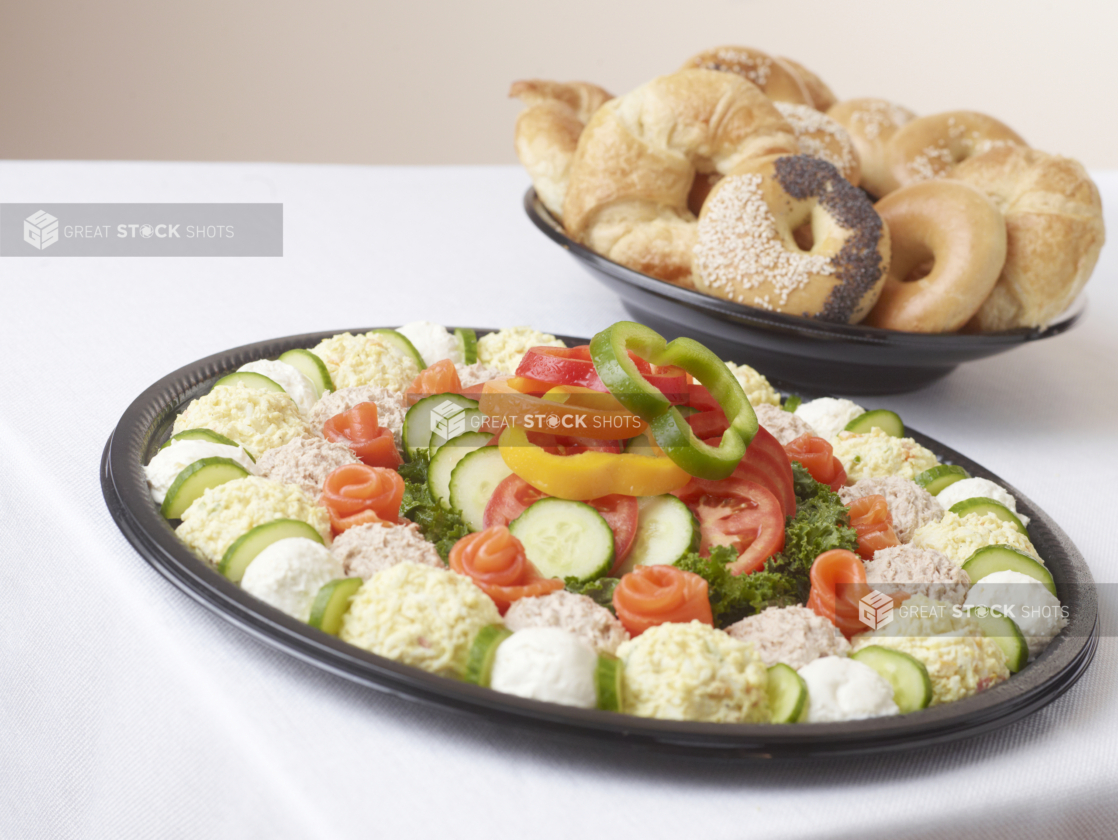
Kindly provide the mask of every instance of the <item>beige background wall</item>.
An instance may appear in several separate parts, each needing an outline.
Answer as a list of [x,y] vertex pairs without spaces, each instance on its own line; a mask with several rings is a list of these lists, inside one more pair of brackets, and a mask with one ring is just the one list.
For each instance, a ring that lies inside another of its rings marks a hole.
[[753,0],[664,0],[543,3],[521,0],[396,2],[249,0],[55,2],[0,0],[0,158],[251,160],[357,163],[501,163],[515,161],[510,137],[517,106],[505,98],[511,80],[532,77],[593,80],[618,94],[679,65],[690,53],[722,43],[741,43],[798,59],[821,75],[841,97],[883,95],[925,114],[960,107],[986,111],[1008,122],[1036,147],[1077,157],[1093,168],[1117,168],[1118,3],[1101,0],[923,0],[798,0],[794,3]]

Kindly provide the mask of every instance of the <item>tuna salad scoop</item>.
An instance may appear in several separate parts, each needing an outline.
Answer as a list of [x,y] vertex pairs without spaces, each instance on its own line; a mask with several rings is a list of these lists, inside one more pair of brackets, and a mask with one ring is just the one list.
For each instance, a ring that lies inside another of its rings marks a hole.
[[490,686],[494,690],[526,698],[593,709],[597,703],[596,671],[598,660],[596,652],[580,638],[564,630],[553,627],[533,627],[516,632],[498,647],[494,657]]
[[821,656],[846,656],[850,650],[850,644],[833,624],[811,610],[801,606],[778,607],[774,606],[729,626],[725,631],[733,638],[753,644],[756,654],[767,667],[782,663],[798,670]]
[[866,578],[870,586],[886,594],[904,592],[912,595],[919,594],[934,600],[959,605],[963,604],[970,586],[970,580],[967,573],[951,559],[939,551],[907,545],[901,545],[878,550],[873,559],[865,564]]
[[330,418],[346,411],[363,402],[371,402],[376,404],[379,424],[392,430],[397,449],[401,449],[401,437],[404,418],[407,412],[407,407],[403,394],[381,387],[367,385],[340,389],[337,391],[324,394],[311,411],[309,417],[309,424],[315,434],[321,436],[323,426]]
[[343,564],[345,576],[369,579],[379,572],[401,563],[411,563],[442,569],[446,568],[434,545],[423,538],[416,524],[383,526],[374,524],[367,524],[350,528],[338,535],[331,547],[334,555]]
[[297,485],[314,498],[321,495],[324,481],[329,474],[339,467],[360,462],[345,444],[329,442],[321,438],[310,437],[297,439],[279,447],[267,451],[258,459],[257,470],[262,477],[284,484]]
[[610,611],[588,598],[562,589],[544,596],[522,598],[513,602],[505,616],[505,623],[508,629],[518,632],[530,628],[550,627],[562,629],[576,636],[600,653],[615,654],[619,645],[631,638],[628,632]]
[[913,481],[899,476],[862,478],[853,485],[839,489],[839,496],[844,504],[849,505],[856,500],[871,495],[884,495],[893,519],[893,528],[899,540],[903,543],[910,542],[917,528],[930,522],[936,522],[944,515],[944,509],[933,495]]
[[455,366],[461,385],[466,388],[498,378],[505,375],[502,371],[488,367],[479,362],[467,365],[456,362]]
[[815,430],[802,418],[777,406],[762,403],[753,406],[759,424],[772,434],[783,446],[805,434],[816,435]]

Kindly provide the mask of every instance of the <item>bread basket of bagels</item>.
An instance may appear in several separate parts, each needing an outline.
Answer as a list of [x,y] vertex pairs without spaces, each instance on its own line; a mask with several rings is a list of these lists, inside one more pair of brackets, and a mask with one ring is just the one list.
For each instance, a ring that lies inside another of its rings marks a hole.
[[901,105],[873,97],[840,101],[820,78],[798,62],[745,47],[721,47],[696,54],[673,73],[662,75],[619,97],[588,82],[518,81],[509,93],[524,104],[515,124],[515,149],[533,184],[532,201],[566,245],[596,257],[597,267],[615,265],[661,298],[748,318],[777,315],[781,323],[799,322],[814,334],[875,336],[881,347],[902,333],[910,347],[951,336],[950,346],[981,346],[976,340],[998,347],[1050,334],[1089,280],[1105,238],[1100,194],[1084,167],[1075,160],[1032,148],[1018,133],[992,116],[967,110],[920,116]]

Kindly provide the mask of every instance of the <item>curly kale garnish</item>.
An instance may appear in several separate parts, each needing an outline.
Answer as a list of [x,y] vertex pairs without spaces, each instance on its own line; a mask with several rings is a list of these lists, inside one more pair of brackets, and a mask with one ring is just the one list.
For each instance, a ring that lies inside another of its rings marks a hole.
[[766,571],[758,571],[750,574],[734,575],[727,566],[739,557],[733,547],[719,546],[712,549],[709,557],[703,557],[694,551],[674,562],[676,567],[703,577],[708,582],[708,594],[716,627],[723,628],[741,619],[774,605],[796,604],[796,581],[787,575]]
[[817,556],[832,549],[857,550],[857,533],[849,525],[849,510],[828,486],[815,481],[800,463],[792,462],[797,508],[796,516],[787,518],[784,549],[766,562],[763,571],[785,575],[795,580],[797,596],[800,602],[806,602],[810,589],[809,569]]
[[614,591],[619,582],[619,578],[604,577],[584,582],[573,576],[564,577],[564,583],[567,590],[575,594],[585,595],[615,614],[612,599]]
[[427,482],[429,459],[425,453],[418,453],[412,461],[399,467],[398,471],[405,481],[405,489],[400,510],[402,516],[416,523],[425,539],[433,543],[445,563],[456,540],[470,533],[469,529],[458,514],[441,506],[431,495]]

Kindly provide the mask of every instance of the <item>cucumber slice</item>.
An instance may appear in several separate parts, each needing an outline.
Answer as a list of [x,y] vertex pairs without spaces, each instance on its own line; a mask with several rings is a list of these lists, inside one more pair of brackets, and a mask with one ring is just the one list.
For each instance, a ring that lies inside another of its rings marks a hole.
[[787,397],[782,406],[783,410],[790,413],[794,413],[797,408],[801,405],[803,401],[802,397],[793,394]]
[[471,365],[477,363],[477,336],[475,330],[468,328],[455,328],[454,333],[455,337],[459,340],[464,364]]
[[336,390],[331,378],[327,367],[322,359],[307,349],[297,348],[279,355],[278,360],[295,368],[305,375],[311,382],[315,388],[320,399],[325,392]]
[[605,654],[599,654],[595,675],[595,679],[597,691],[597,708],[604,711],[618,712],[622,711],[622,687],[621,683],[622,671],[620,660],[615,657]]
[[502,458],[498,446],[480,448],[466,454],[452,470],[449,485],[449,498],[451,508],[458,511],[466,525],[473,531],[484,530],[484,511],[497,485],[512,473]]
[[[456,414],[449,417],[435,418],[434,424],[428,448],[428,456],[433,458],[437,451],[445,445],[449,439],[461,436],[464,433],[478,433],[485,421],[485,416],[479,409],[466,409],[464,414]],[[489,435],[485,437],[487,441],[493,436]]]
[[240,582],[247,567],[258,554],[272,544],[280,540],[290,538],[307,538],[324,545],[323,539],[316,529],[302,520],[278,519],[254,527],[229,546],[218,566],[218,571],[231,581]]
[[375,329],[366,334],[371,337],[375,336],[385,341],[395,353],[403,357],[409,358],[416,363],[420,372],[427,367],[421,355],[409,339],[398,331],[390,329]]
[[168,519],[179,519],[195,500],[202,496],[206,489],[212,488],[233,480],[247,477],[249,473],[240,465],[231,459],[219,457],[204,458],[189,465],[180,472],[168,490],[161,507],[161,514]]
[[905,427],[899,415],[889,410],[878,409],[866,412],[852,420],[846,425],[845,430],[860,434],[868,433],[873,428],[879,428],[892,437],[901,438],[905,437]]
[[914,481],[934,496],[953,483],[970,477],[966,470],[957,465],[941,464],[922,472],[915,477]]
[[768,694],[770,710],[772,714],[772,723],[797,723],[806,715],[808,707],[808,691],[805,681],[793,668],[783,663],[778,663],[768,668]]
[[982,515],[992,513],[1000,520],[1013,524],[1022,535],[1029,536],[1026,528],[1014,512],[998,501],[984,497],[976,497],[963,500],[948,508],[950,512],[962,517],[969,514],[977,514]]
[[466,410],[478,411],[478,401],[455,394],[438,394],[421,399],[410,408],[405,416],[402,431],[402,440],[409,460],[413,460],[419,452],[429,450],[433,432],[438,425],[442,430],[454,425],[460,416],[463,427],[457,433],[477,430],[468,428]]
[[1029,655],[1027,642],[1018,625],[1009,617],[979,606],[965,607],[966,614],[978,623],[986,637],[995,642],[1002,650],[1006,657],[1006,663],[1010,673],[1017,673],[1027,664]]
[[493,624],[480,628],[471,646],[462,678],[467,682],[486,687],[490,686],[493,664],[497,649],[501,643],[512,635],[511,631],[501,625]]
[[630,454],[659,455],[663,451],[659,449],[647,431],[645,431],[635,437],[628,440],[625,445],[623,451]]
[[[220,434],[204,428],[185,430],[173,435],[160,447],[161,450],[170,446],[173,441],[182,440],[198,440],[236,447],[240,447],[238,443]],[[241,447],[249,459],[255,463],[253,456]]]
[[583,582],[599,577],[611,569],[614,558],[614,534],[599,512],[586,503],[548,497],[531,504],[508,528],[524,545],[526,556],[544,577],[564,578],[572,576]]
[[871,645],[851,654],[851,658],[871,667],[893,687],[895,701],[901,713],[905,714],[925,708],[931,703],[933,696],[933,688],[927,669],[923,663],[906,653],[878,645]]
[[240,384],[252,389],[277,392],[286,394],[283,388],[272,379],[259,373],[244,371],[238,371],[223,377],[215,382],[213,387],[230,387]]
[[699,524],[690,509],[678,498],[669,494],[652,497],[646,497],[639,500],[639,516],[637,530],[629,555],[615,577],[631,572],[637,565],[671,565],[688,553],[698,550],[700,539]]
[[993,545],[978,549],[963,563],[962,568],[968,575],[973,584],[990,574],[1000,571],[1016,571],[1040,581],[1054,597],[1058,597],[1051,573],[1040,563],[1033,558],[1009,546],[1003,545]]
[[340,631],[345,614],[353,597],[363,584],[363,580],[357,577],[333,580],[322,586],[313,602],[308,623],[312,626],[336,637]]
[[489,435],[476,432],[467,432],[456,437],[442,445],[432,457],[428,468],[428,487],[433,497],[445,508],[450,509],[449,489],[451,476],[455,467],[466,455],[486,445],[490,439]]

